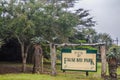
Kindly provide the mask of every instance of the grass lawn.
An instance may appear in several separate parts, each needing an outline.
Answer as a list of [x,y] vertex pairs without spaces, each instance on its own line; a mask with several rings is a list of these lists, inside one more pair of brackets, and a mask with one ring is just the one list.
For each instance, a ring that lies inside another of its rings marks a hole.
[[[86,76],[85,72],[75,71],[67,71],[64,73],[61,71],[60,66],[61,65],[57,65],[57,69],[58,75],[55,77],[51,76],[48,72],[48,74],[39,74],[25,73],[14,73],[0,74],[0,80],[103,80],[101,77],[101,65],[99,62],[97,67],[97,69],[98,67],[97,72],[89,72],[89,76]],[[50,70],[50,65],[44,65],[44,70],[49,72]],[[118,72],[119,75],[120,73],[120,67],[117,72]],[[16,64],[13,65],[16,66]],[[32,65],[27,65],[30,66]]]
[[102,79],[95,77],[86,77],[82,75],[76,74],[72,75],[68,74],[66,76],[63,74],[58,74],[58,76],[54,77],[49,75],[37,74],[7,74],[3,75],[0,75],[0,80],[102,80]]

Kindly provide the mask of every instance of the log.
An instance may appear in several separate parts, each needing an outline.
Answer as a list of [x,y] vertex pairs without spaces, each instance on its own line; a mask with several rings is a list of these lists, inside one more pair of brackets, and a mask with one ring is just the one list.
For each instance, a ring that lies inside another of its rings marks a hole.
[[96,46],[105,45],[105,43],[86,43],[74,44],[68,43],[65,43],[61,44],[54,44],[58,47],[67,46]]
[[107,66],[106,55],[106,50],[105,45],[103,45],[100,47],[101,57],[102,66],[101,69],[101,77],[103,77],[103,79],[106,75],[107,70]]

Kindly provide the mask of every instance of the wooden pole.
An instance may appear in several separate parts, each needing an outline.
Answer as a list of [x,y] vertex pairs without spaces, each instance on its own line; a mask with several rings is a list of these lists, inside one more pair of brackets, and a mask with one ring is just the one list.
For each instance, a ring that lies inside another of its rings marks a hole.
[[90,75],[89,74],[87,70],[86,72],[86,76]]
[[95,46],[104,45],[106,43],[87,43],[75,44],[68,43],[65,43],[61,44],[54,44],[58,47],[69,46]]
[[57,75],[56,68],[56,49],[54,44],[52,43],[50,43],[50,49],[51,61],[51,71],[52,69],[51,74],[52,76],[56,76]]
[[106,75],[107,67],[106,54],[106,49],[105,45],[101,45],[100,47],[101,57],[101,61],[102,65],[101,70],[101,77],[103,77],[103,79]]

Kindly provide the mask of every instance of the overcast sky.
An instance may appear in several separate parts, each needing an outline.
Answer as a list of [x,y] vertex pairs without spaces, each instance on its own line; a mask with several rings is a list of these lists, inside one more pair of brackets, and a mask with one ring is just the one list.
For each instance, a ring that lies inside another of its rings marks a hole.
[[97,25],[95,27],[96,31],[99,32],[106,33],[110,34],[113,39],[116,39],[117,36],[120,42],[120,0],[80,0],[80,2],[79,0],[77,4],[76,2],[75,9],[79,8],[83,8],[89,10],[90,10],[91,17],[92,15],[97,22]]

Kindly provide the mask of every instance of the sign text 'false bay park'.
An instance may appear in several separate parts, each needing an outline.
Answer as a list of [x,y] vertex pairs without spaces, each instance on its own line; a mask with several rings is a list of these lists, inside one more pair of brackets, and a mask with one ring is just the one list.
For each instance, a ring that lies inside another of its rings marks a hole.
[[97,51],[95,50],[69,50],[65,49],[67,50],[62,50],[62,70],[74,70],[89,71],[96,71],[97,70],[96,67],[97,62],[96,61],[96,55]]

